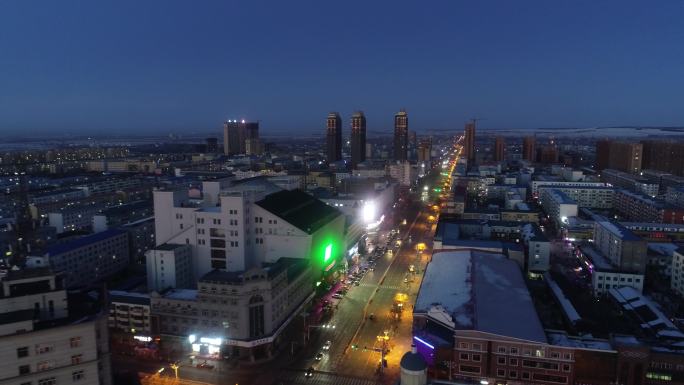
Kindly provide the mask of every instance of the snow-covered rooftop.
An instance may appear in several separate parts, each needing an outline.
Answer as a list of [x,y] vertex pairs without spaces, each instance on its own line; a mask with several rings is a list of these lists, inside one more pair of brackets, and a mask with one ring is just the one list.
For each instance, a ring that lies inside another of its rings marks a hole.
[[197,296],[197,290],[187,289],[173,289],[168,291],[168,292],[164,294],[164,298],[170,299],[185,300],[192,301],[196,300]]
[[500,254],[468,250],[435,253],[427,267],[416,302],[414,313],[423,314],[454,329],[470,329],[532,341],[546,342],[546,337],[519,268],[515,262]]
[[583,349],[602,350],[607,350],[611,351],[614,350],[609,342],[610,341],[597,339],[590,335],[584,336],[568,336],[566,332],[560,331],[548,331],[547,336],[550,344],[560,346],[579,348]]

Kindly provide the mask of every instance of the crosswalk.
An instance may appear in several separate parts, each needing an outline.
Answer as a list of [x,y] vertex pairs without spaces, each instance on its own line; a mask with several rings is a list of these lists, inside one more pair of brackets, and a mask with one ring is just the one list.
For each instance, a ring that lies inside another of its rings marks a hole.
[[360,284],[360,286],[370,288],[376,288],[392,290],[399,290],[407,288],[404,285],[404,287],[397,285],[380,285],[380,286],[376,284]]
[[337,374],[329,372],[314,372],[312,377],[305,377],[305,371],[284,371],[281,375],[279,379],[274,382],[273,385],[346,385],[379,385],[381,382],[373,380],[347,376]]

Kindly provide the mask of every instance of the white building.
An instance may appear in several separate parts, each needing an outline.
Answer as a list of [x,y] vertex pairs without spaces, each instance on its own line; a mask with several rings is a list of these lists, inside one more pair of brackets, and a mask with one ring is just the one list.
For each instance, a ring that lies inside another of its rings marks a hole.
[[551,187],[555,188],[562,187],[579,187],[577,188],[586,187],[606,187],[606,184],[601,182],[595,182],[573,181],[551,180],[534,180],[530,182],[530,186],[531,192],[533,196],[538,196],[540,188],[545,187]]
[[156,291],[160,292],[168,288],[180,288],[189,289],[194,288],[194,272],[192,260],[192,250],[189,245],[171,244],[162,244],[146,252],[147,288],[151,291]]
[[673,252],[672,265],[671,288],[676,292],[682,297],[684,297],[684,252],[681,248]]
[[538,225],[533,223],[529,223],[521,226],[521,232],[527,251],[527,271],[534,275],[549,270],[550,262],[550,243],[547,237],[542,232]]
[[[189,199],[186,191],[154,191],[156,244],[189,244],[192,249],[195,280],[212,270],[241,271],[260,266],[264,262],[274,262],[283,257],[298,258],[313,258],[320,263],[313,269],[328,270],[344,253],[345,218],[340,212],[300,190],[281,190],[270,182],[258,178],[243,182],[215,181],[203,182],[203,199]],[[330,255],[323,256],[322,243],[333,245]]]
[[637,236],[630,230],[618,223],[609,220],[605,218],[599,218],[594,225],[594,236],[593,241],[595,249],[605,256],[616,269],[621,272],[644,274],[647,262],[647,243]]
[[553,188],[542,188],[540,191],[540,198],[542,207],[548,216],[554,220],[559,227],[563,226],[568,223],[568,218],[577,216],[578,212],[578,206],[576,202],[563,192]]
[[599,251],[589,245],[585,245],[578,248],[578,254],[591,275],[592,288],[595,295],[602,295],[608,292],[612,288],[616,288],[628,286],[636,289],[639,293],[643,293],[644,278],[643,274],[620,271]]
[[109,345],[106,318],[91,314],[70,314],[68,310],[67,294],[59,276],[55,276],[47,269],[11,270],[2,280],[2,291],[0,297],[0,384],[32,384],[49,385],[73,383],[86,384],[111,384],[111,369],[109,359]]
[[109,310],[108,325],[110,329],[117,330],[128,333],[140,334],[144,336],[151,336],[150,309],[150,296],[147,294],[113,290],[109,292],[110,307]]
[[164,341],[171,343],[180,350],[204,355],[221,353],[255,359],[270,358],[273,351],[281,342],[281,333],[297,316],[313,296],[313,273],[308,260],[284,257],[275,263],[267,263],[260,267],[241,272],[230,272],[215,270],[200,278],[197,290],[172,290],[161,293],[151,293],[153,323],[160,328],[154,332],[161,334]]
[[405,161],[400,163],[393,163],[389,165],[389,176],[397,181],[401,185],[406,186],[410,186],[417,178],[419,173],[417,165],[413,165],[409,162]]

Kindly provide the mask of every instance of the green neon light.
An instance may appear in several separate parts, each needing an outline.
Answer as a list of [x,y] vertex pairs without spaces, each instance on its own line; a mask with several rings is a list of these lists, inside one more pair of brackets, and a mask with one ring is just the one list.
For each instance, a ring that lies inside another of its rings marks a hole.
[[332,254],[332,244],[326,245],[324,257],[324,262],[326,262],[331,258]]

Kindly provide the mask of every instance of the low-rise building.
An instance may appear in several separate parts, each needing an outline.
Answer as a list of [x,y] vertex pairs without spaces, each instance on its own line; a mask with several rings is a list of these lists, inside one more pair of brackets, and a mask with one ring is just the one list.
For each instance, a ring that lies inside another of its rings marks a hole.
[[601,174],[601,178],[603,181],[612,185],[627,189],[647,195],[651,197],[657,197],[659,189],[659,184],[655,182],[651,182],[649,179],[633,174],[621,171],[610,169],[604,169]]
[[559,228],[567,224],[568,222],[568,218],[577,216],[578,212],[578,207],[577,203],[567,195],[561,191],[553,188],[542,188],[540,191],[540,198],[542,206],[547,215],[554,220]]
[[169,288],[188,289],[194,288],[194,278],[195,274],[192,262],[192,251],[190,245],[172,244],[162,244],[146,252],[147,288],[151,291],[161,292]]
[[130,263],[129,253],[128,232],[121,230],[114,229],[85,236],[49,246],[41,253],[34,257],[29,257],[27,264],[33,267],[51,267],[54,271],[64,273],[65,283],[68,288],[83,287],[89,287],[125,269]]
[[49,269],[40,268],[36,269],[12,270],[1,279],[0,296],[0,384],[38,384],[42,385],[74,383],[95,384],[112,384],[106,318],[96,313],[84,313],[71,310],[66,291],[60,276],[53,274]]
[[150,307],[150,297],[148,294],[115,290],[108,292],[110,302],[108,322],[109,328],[115,330],[126,333],[130,333],[134,335],[151,336]]
[[671,288],[680,296],[684,298],[684,250],[680,248],[673,253],[671,272]]
[[583,245],[578,247],[576,252],[578,256],[588,270],[591,277],[591,281],[594,295],[604,295],[612,288],[629,286],[635,289],[640,293],[643,293],[644,278],[644,274],[629,272],[624,272],[615,267],[608,259],[590,245]]
[[623,189],[618,189],[615,194],[614,201],[615,210],[622,216],[628,220],[633,221],[667,223],[684,224],[684,208],[678,206],[674,206],[658,199],[652,198],[644,194],[638,193]]
[[609,220],[605,218],[599,218],[594,225],[594,235],[593,242],[595,249],[602,253],[618,271],[631,273],[644,274],[646,268],[647,256],[647,243],[636,235],[630,230],[618,223]]
[[262,267],[240,272],[213,270],[200,278],[197,290],[172,289],[159,293],[151,293],[151,299],[153,332],[161,334],[163,341],[178,351],[193,352],[198,355],[209,356],[220,354],[257,359],[270,358],[274,350],[281,342],[281,333],[298,315],[313,296],[313,272],[307,259],[283,258],[274,263],[265,263]]

